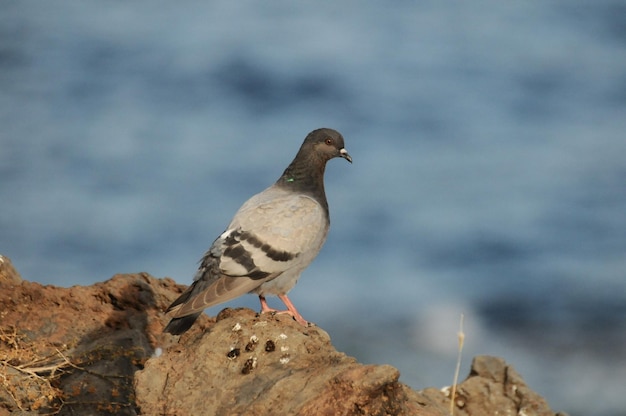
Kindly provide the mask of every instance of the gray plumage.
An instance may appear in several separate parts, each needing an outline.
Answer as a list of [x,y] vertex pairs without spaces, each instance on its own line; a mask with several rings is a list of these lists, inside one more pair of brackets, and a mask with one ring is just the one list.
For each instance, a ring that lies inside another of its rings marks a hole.
[[173,318],[163,331],[175,334],[181,334],[189,329],[204,309],[227,301],[248,293],[257,293],[261,302],[262,312],[275,311],[268,307],[265,299],[265,295],[277,295],[288,308],[285,312],[291,314],[301,325],[308,325],[287,297],[287,293],[296,283],[301,273],[317,255],[325,241],[329,227],[329,211],[324,189],[324,172],[327,161],[337,156],[353,162],[344,147],[344,140],[340,133],[332,129],[322,128],[308,134],[296,156],[276,183],[245,202],[235,215],[228,227],[215,241],[203,257],[193,284],[167,308]]

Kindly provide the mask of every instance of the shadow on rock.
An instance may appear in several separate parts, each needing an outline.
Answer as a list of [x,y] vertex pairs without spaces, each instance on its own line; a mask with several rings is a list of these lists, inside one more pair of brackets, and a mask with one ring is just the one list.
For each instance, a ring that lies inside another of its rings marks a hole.
[[170,279],[156,279],[144,273],[115,276],[106,282],[91,285],[62,288],[13,279],[0,280],[0,362],[3,381],[0,385],[0,416],[19,411],[34,411],[63,415],[137,415],[133,382],[135,372],[143,368],[145,362],[153,353],[156,344],[153,334],[160,332],[162,327],[162,311],[176,294],[177,285]]
[[150,286],[145,280],[146,276],[139,276],[131,281],[117,282],[115,278],[105,284],[102,291],[95,294],[96,300],[107,306],[107,316],[101,324],[83,336],[77,344],[71,355],[71,366],[58,381],[58,386],[64,393],[63,405],[59,414],[76,415],[109,413],[119,415],[132,415],[137,414],[134,404],[133,377],[136,371],[142,369],[145,362],[153,352],[153,347],[147,336],[148,310],[155,308],[154,295]]

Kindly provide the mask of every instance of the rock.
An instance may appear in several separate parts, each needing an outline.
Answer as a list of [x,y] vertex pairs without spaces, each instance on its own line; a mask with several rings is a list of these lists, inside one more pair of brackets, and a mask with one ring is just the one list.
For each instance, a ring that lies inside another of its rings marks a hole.
[[[555,416],[545,400],[527,386],[519,374],[501,358],[486,356],[477,356],[473,360],[468,378],[457,386],[457,392],[455,402],[455,414],[459,416],[496,414],[528,416]],[[449,406],[450,400],[451,388],[446,388],[442,390],[431,389],[424,390],[424,394],[432,400],[440,404]],[[556,415],[565,416],[564,412]]]
[[[285,315],[260,315],[248,309],[225,309],[215,319],[202,315],[192,329],[180,337],[161,333],[168,319],[163,310],[185,289],[170,279],[157,279],[145,273],[117,275],[105,282],[68,288],[45,286],[15,278],[18,273],[0,274],[13,277],[0,279],[0,416],[11,414],[33,415],[42,413],[66,415],[185,415],[189,414],[268,415],[398,415],[449,416],[449,390],[428,389],[418,392],[399,382],[399,370],[387,365],[362,365],[353,358],[335,350],[327,333],[318,327],[302,327]],[[555,415],[542,398],[527,387],[521,377],[500,358],[476,357],[469,378],[458,386],[455,415],[511,414],[516,415]]]
[[0,283],[14,284],[18,284],[22,280],[20,275],[15,269],[12,264],[11,260],[7,256],[0,255]]
[[164,354],[147,362],[145,369],[137,373],[135,381],[138,406],[143,414],[159,414],[294,415],[298,414],[331,415],[436,415],[425,397],[420,405],[409,388],[398,382],[399,372],[391,366],[361,365],[352,358],[335,350],[327,333],[318,327],[304,328],[287,315],[258,315],[249,309],[225,309],[208,329],[194,327]]
[[127,415],[136,414],[133,385],[133,375],[153,353],[157,335],[163,326],[163,308],[183,289],[170,279],[155,279],[145,273],[127,275],[117,275],[105,282],[83,287],[59,288],[26,281],[0,280],[0,416],[6,411],[25,411],[65,414],[112,414]]

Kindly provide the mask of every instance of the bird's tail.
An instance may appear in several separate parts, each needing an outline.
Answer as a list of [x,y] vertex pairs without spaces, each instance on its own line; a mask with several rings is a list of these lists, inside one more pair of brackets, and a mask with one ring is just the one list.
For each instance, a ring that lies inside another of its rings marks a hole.
[[167,326],[164,328],[163,332],[169,333],[173,335],[179,335],[187,331],[193,324],[203,311],[199,312],[185,316],[171,319]]

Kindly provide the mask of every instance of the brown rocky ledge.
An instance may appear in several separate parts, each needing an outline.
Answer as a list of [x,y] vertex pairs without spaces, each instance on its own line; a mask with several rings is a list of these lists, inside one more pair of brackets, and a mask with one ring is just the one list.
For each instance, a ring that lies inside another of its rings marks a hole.
[[[259,315],[248,309],[225,309],[214,319],[203,315],[189,332],[180,337],[160,333],[168,320],[162,311],[184,288],[170,279],[157,279],[145,273],[116,275],[106,282],[68,288],[46,286],[20,279],[6,256],[0,259],[0,416],[46,414],[75,415],[427,415],[449,415],[449,389],[428,389],[415,391],[398,381],[400,371],[388,365],[362,365],[352,358],[335,350],[327,333],[318,327],[303,328],[286,316]],[[528,388],[520,376],[500,358],[475,357],[469,377],[458,386],[454,414],[459,415],[554,415],[543,398]]]

